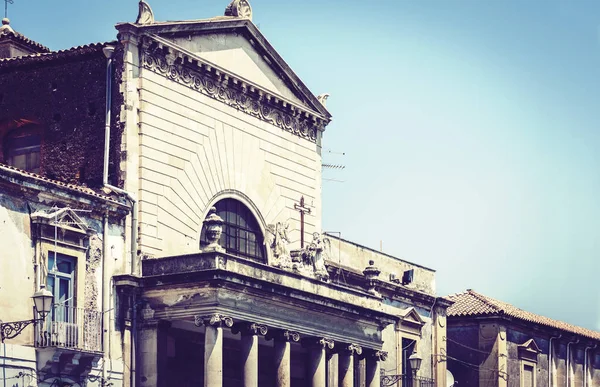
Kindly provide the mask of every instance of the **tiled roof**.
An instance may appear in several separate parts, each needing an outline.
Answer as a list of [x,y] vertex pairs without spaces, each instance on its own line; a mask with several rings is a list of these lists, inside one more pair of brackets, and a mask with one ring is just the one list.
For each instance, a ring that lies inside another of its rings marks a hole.
[[96,52],[101,52],[103,47],[112,42],[108,42],[106,43],[94,43],[81,46],[78,46],[63,50],[55,51],[44,53],[40,53],[10,58],[0,59],[0,68],[16,65],[21,65],[27,63],[31,63],[49,61],[66,58],[72,58]]
[[97,192],[90,188],[73,184],[66,183],[56,180],[50,179],[35,173],[29,172],[7,165],[0,163],[0,174],[6,172],[34,179],[38,181],[48,183],[53,185],[59,187],[94,197],[120,205],[124,205],[117,198],[97,193]]
[[469,289],[465,292],[445,297],[455,303],[447,309],[447,313],[449,317],[488,316],[502,315],[525,321],[530,323],[537,324],[593,339],[600,340],[600,332],[584,328],[542,316],[523,310],[505,302],[488,297]]
[[8,19],[3,19],[3,25],[0,29],[0,38],[4,38],[13,39],[18,41],[32,48],[37,51],[46,52],[50,52],[49,48],[35,41],[28,38],[22,34],[15,31],[11,28],[8,23]]

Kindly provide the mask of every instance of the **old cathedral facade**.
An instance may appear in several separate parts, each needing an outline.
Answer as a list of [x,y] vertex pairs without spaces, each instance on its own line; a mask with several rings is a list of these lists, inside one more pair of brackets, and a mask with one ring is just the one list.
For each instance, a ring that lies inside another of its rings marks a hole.
[[446,309],[452,302],[435,296],[435,271],[321,232],[321,148],[331,116],[325,105],[326,96],[316,96],[308,89],[252,22],[252,8],[246,0],[234,0],[221,16],[201,20],[166,22],[157,21],[149,4],[140,0],[137,22],[116,24],[117,40],[54,52],[14,31],[7,19],[0,31],[0,139],[3,151],[0,161],[1,219],[6,226],[0,238],[14,264],[0,274],[0,308],[3,321],[36,319],[29,296],[45,286],[54,296],[55,308],[46,318],[23,327],[4,325],[2,369],[11,386],[261,386],[364,386],[397,385],[410,379],[425,385],[446,386]]

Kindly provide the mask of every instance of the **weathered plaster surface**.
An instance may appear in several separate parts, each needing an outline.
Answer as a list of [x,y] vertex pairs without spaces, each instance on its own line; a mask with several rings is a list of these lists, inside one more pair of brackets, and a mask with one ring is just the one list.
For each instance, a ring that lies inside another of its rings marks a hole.
[[[18,200],[12,201],[6,197],[0,197],[0,245],[2,249],[0,256],[1,265],[0,280],[0,318],[7,321],[27,320],[33,318],[33,305],[30,298],[35,290],[33,284],[34,275],[33,264],[34,251],[30,237],[30,226],[26,203]],[[28,327],[25,332],[13,340],[12,343],[27,343],[32,341],[33,330]]]
[[327,236],[331,241],[331,249],[328,261],[333,264],[348,268],[361,273],[369,264],[369,261],[373,260],[377,268],[381,270],[378,280],[390,282],[390,274],[394,273],[400,281],[405,270],[414,269],[414,278],[411,284],[406,285],[407,288],[425,293],[431,295],[435,295],[435,271],[394,257],[354,243],[329,235]]

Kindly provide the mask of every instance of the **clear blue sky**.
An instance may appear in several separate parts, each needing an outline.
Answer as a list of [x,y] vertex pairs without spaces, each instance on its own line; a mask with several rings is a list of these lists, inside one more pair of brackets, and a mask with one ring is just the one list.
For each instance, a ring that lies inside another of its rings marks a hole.
[[[314,93],[331,92],[328,107],[335,117],[324,136],[324,149],[347,154],[324,153],[326,162],[346,164],[344,172],[326,172],[326,178],[340,179],[345,183],[324,182],[324,229],[342,232],[343,237],[377,249],[382,239],[384,252],[436,269],[440,296],[470,288],[529,310],[600,331],[600,2],[579,0],[448,0],[296,1],[250,0],[254,10],[254,22]],[[136,20],[137,0],[74,1],[18,0],[8,9],[13,28],[54,49],[115,39],[115,22]],[[229,0],[149,0],[158,21],[203,18],[221,14]]]

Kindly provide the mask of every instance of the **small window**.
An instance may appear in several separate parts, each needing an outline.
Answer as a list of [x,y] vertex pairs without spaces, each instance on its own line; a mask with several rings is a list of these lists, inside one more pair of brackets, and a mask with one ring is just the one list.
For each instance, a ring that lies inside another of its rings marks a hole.
[[35,173],[40,173],[40,149],[41,139],[39,134],[28,131],[19,130],[17,133],[12,133],[7,136],[4,141],[4,158],[7,164],[23,170]]

